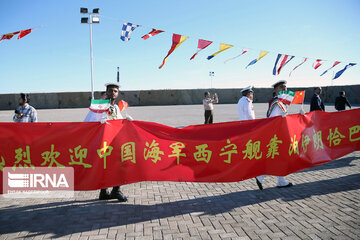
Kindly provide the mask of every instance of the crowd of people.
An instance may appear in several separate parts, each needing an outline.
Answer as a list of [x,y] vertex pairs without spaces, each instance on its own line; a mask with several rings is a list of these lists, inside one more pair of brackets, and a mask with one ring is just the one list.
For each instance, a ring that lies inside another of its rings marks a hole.
[[[90,111],[85,119],[86,122],[97,121],[104,123],[106,120],[121,119],[134,120],[127,114],[123,115],[116,103],[116,99],[118,98],[120,85],[116,83],[110,83],[105,85],[107,90],[101,93],[101,99],[110,99],[110,113],[99,114],[95,115]],[[13,117],[13,121],[23,123],[36,122],[38,121],[36,109],[30,105],[30,96],[27,94],[21,93],[18,102],[19,106],[15,109],[15,113]],[[241,97],[238,102],[238,112],[240,121],[256,119],[253,105],[254,93],[253,87],[249,86],[241,90]],[[287,114],[287,105],[277,99],[277,94],[281,91],[287,91],[287,82],[282,80],[277,82],[272,86],[274,90],[273,95],[269,102],[269,107],[267,113],[267,117],[284,116]],[[220,102],[218,96],[215,92],[212,96],[209,92],[205,92],[203,101],[205,124],[209,124],[213,123],[214,105]],[[127,201],[127,197],[120,191],[120,186],[113,186],[111,193],[106,189],[100,189],[99,200],[117,199],[122,202]],[[323,102],[320,97],[322,91],[322,87],[315,87],[312,99],[311,97],[310,111],[325,111],[325,107]],[[335,104],[336,110],[341,111],[346,109],[346,105],[350,108],[352,108],[346,97],[344,91],[341,91],[336,99]],[[284,177],[279,176],[277,186],[278,188],[289,187],[293,186],[292,182],[288,182]],[[264,189],[262,185],[265,176],[258,176],[255,179],[260,190]]]
[[[269,105],[266,116],[268,117],[282,116],[286,116],[288,107],[289,106],[278,100],[278,93],[282,91],[287,91],[287,81],[281,80],[272,85],[273,89],[273,97],[268,101]],[[254,91],[252,85],[242,89],[241,92],[242,96],[238,102],[238,107],[239,121],[251,120],[255,119],[255,113],[253,105]],[[210,98],[210,92],[205,92],[205,98],[203,101],[205,112],[205,124],[213,123],[213,111],[214,109],[213,104],[218,102],[218,97],[216,93]],[[314,94],[311,99],[310,106],[310,111],[325,111],[325,107],[320,95],[322,92],[322,87],[314,87]],[[335,101],[335,109],[339,111],[345,110],[345,104],[351,108],[350,104],[345,96],[345,92],[341,91]],[[290,187],[294,185],[285,179],[285,177],[279,176],[278,177],[277,187],[280,188]],[[263,190],[263,185],[262,185],[265,175],[263,175],[255,178],[257,184],[260,190]],[[303,114],[306,113],[301,109],[300,113]]]

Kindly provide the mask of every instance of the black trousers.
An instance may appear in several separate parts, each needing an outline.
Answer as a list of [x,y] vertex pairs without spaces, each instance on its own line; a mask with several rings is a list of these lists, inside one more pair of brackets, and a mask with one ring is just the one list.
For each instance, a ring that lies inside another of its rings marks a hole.
[[[120,191],[120,186],[114,186],[112,190],[112,191],[116,192]],[[106,192],[107,189],[105,188],[106,189],[101,189],[102,192]]]
[[205,120],[204,124],[209,124],[213,123],[213,111],[211,110],[205,110],[204,117],[205,115]]

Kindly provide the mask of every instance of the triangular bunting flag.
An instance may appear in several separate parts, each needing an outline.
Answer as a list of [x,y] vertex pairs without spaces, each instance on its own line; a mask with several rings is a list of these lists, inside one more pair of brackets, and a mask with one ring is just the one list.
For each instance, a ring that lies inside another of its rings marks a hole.
[[17,39],[21,39],[22,38],[30,33],[31,33],[32,29],[26,29],[28,30],[24,30],[20,31],[20,34],[19,34]]
[[226,63],[235,59],[239,57],[249,51],[251,49],[245,48],[243,48],[242,53],[241,53],[238,55],[223,62]]
[[232,45],[230,45],[221,43],[220,46],[220,50],[217,52],[207,57],[208,60],[212,59],[214,57],[218,54],[221,53],[221,52],[226,50],[234,46]]
[[0,42],[2,40],[6,40],[4,39],[8,40],[12,39],[15,35],[19,33],[19,31],[17,32],[11,33],[2,35],[1,40],[0,38]]
[[171,48],[166,56],[163,61],[161,65],[160,67],[159,65],[159,69],[161,69],[164,65],[167,60],[168,56],[178,47],[186,40],[189,38],[186,36],[175,34],[173,34],[173,40]]
[[142,35],[142,39],[146,40],[147,39],[160,33],[164,32],[165,31],[154,29],[153,27],[152,31],[147,34],[143,36]]
[[250,66],[251,65],[255,64],[257,62],[266,55],[269,53],[266,51],[262,51],[261,50],[260,55],[257,59],[255,59],[248,64],[246,68]]
[[323,72],[320,76],[323,76],[325,74],[334,67],[340,63],[339,61],[335,61],[335,62],[332,67],[331,67]]
[[289,74],[289,78],[291,76],[292,72],[303,64],[308,60],[308,58],[304,58],[303,61],[304,62],[302,62],[296,66],[294,68]]
[[345,70],[357,64],[355,63],[350,63],[344,67],[345,68],[337,72],[333,78],[333,80],[336,79],[342,75]]
[[202,50],[209,46],[212,42],[210,41],[199,39],[198,42],[198,47],[197,51],[190,59],[190,60],[194,59],[197,54]]
[[325,60],[318,59],[313,63],[313,67],[315,70],[321,66],[324,61]]

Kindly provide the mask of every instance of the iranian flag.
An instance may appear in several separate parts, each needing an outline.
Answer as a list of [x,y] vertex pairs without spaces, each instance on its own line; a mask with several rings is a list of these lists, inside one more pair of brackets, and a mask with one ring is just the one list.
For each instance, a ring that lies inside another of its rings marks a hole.
[[281,91],[280,93],[279,91],[277,98],[278,96],[278,101],[279,101],[287,105],[290,105],[292,102],[295,96],[295,93],[291,91]]
[[108,112],[108,111],[110,107],[110,100],[108,99],[104,100],[102,99],[96,100],[98,99],[93,99],[92,101],[91,99],[91,104],[89,108],[90,110],[91,111],[95,113],[101,113]]

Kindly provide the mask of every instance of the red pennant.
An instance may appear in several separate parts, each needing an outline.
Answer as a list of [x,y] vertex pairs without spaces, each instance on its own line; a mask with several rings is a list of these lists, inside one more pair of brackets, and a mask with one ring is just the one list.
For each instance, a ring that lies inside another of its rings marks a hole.
[[22,38],[30,33],[31,33],[32,29],[26,29],[28,30],[24,30],[20,31],[20,34],[19,34],[17,39],[21,39]]

